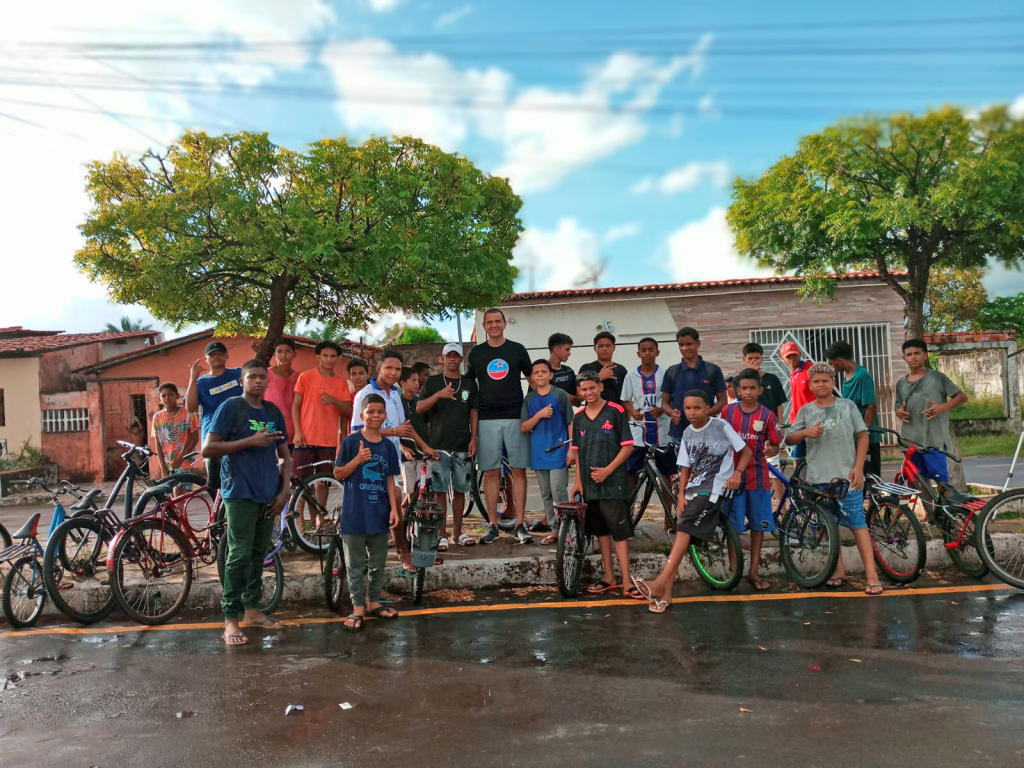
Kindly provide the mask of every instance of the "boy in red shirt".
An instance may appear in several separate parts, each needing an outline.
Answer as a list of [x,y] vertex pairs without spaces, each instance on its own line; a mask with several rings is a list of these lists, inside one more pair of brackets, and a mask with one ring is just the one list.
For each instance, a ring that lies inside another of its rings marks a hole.
[[[783,344],[780,349],[780,355],[791,369],[790,380],[790,396],[791,406],[788,418],[789,423],[792,424],[801,408],[809,402],[814,402],[816,398],[811,390],[808,371],[814,362],[802,360],[799,345],[791,341]],[[805,455],[805,445],[801,442],[790,446],[790,455],[795,460],[803,459]]]

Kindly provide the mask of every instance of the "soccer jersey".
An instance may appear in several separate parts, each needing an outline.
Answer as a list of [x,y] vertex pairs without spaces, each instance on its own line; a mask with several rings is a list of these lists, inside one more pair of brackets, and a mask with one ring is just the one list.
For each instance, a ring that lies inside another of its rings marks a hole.
[[771,486],[771,478],[765,455],[766,442],[777,444],[782,442],[777,426],[777,418],[767,407],[760,405],[751,413],[744,412],[739,402],[728,405],[723,412],[723,418],[746,443],[754,453],[745,474],[745,490],[769,490]]
[[678,467],[689,467],[690,474],[685,491],[685,498],[691,499],[698,494],[705,494],[716,497],[723,493],[726,482],[735,470],[735,453],[741,451],[747,444],[724,419],[712,418],[700,429],[688,424],[682,435],[677,461]]
[[551,385],[562,390],[571,397],[576,397],[577,384],[575,371],[569,366],[563,364],[557,369],[552,369]]
[[684,414],[679,424],[670,424],[670,437],[678,440],[688,423],[684,409],[685,394],[694,389],[705,391],[709,404],[714,405],[718,394],[726,391],[725,381],[720,367],[698,356],[697,366],[691,367],[684,361],[670,367],[666,373],[662,386],[662,391],[671,395],[672,406]]
[[223,374],[215,377],[209,374],[199,377],[196,381],[196,388],[201,416],[201,430],[200,443],[205,441],[206,434],[210,432],[214,416],[220,405],[229,398],[241,395],[241,368],[226,368]]
[[633,441],[624,409],[618,404],[606,402],[595,418],[591,419],[584,408],[577,413],[573,421],[572,449],[578,452],[577,470],[581,479],[585,502],[607,499],[617,499],[624,500],[628,498],[628,482],[625,461],[601,483],[595,483],[590,474],[591,468],[609,466],[624,446],[633,446]]
[[635,444],[640,445],[659,445],[667,441],[671,424],[671,418],[665,414],[655,419],[650,413],[653,408],[661,406],[661,391],[666,370],[658,365],[650,376],[643,374],[639,367],[628,371],[622,389],[622,402],[631,401],[635,409],[644,414],[644,422],[642,426],[631,423],[630,428]]

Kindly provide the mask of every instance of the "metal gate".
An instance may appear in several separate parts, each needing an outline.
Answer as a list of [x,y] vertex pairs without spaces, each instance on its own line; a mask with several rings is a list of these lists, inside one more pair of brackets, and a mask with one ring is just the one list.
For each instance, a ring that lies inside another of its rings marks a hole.
[[[879,426],[894,429],[892,365],[889,322],[857,325],[777,329],[759,329],[750,331],[750,340],[763,346],[765,351],[763,369],[776,374],[782,381],[788,396],[790,369],[778,353],[780,348],[785,342],[794,341],[800,348],[805,359],[816,361],[825,361],[825,353],[829,346],[837,341],[844,340],[851,344],[856,359],[871,375],[875,383]],[[882,441],[887,444],[894,442],[887,436]]]

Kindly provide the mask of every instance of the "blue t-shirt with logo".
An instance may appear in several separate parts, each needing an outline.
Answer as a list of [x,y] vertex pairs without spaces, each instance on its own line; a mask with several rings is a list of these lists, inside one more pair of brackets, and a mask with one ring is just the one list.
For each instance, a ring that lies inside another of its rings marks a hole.
[[[216,413],[220,405],[229,398],[243,395],[240,382],[241,376],[241,368],[227,368],[223,374],[215,377],[208,375],[201,376],[196,381],[196,385],[201,417],[201,429],[200,446],[208,433],[215,431],[211,427]],[[283,424],[281,431],[285,431]]]
[[370,442],[360,432],[354,432],[343,439],[336,463],[337,466],[343,466],[354,459],[363,445],[372,452],[372,460],[361,465],[345,480],[341,519],[341,534],[370,535],[386,534],[389,530],[390,508],[387,479],[400,474],[401,468],[398,452],[390,440],[384,438],[379,442]]
[[548,405],[552,406],[553,412],[550,418],[540,420],[534,427],[531,433],[531,470],[551,470],[565,468],[568,444],[548,454],[546,449],[568,440],[568,427],[573,418],[572,406],[567,394],[562,389],[552,386],[547,395],[541,395],[532,389],[526,396],[521,413],[521,420],[525,421],[534,416]]
[[278,446],[286,442],[286,428],[280,410],[274,405],[265,401],[258,410],[245,401],[245,418],[241,428],[237,433],[233,431],[236,419],[236,398],[232,397],[220,405],[212,416],[209,432],[219,435],[226,441],[242,440],[269,427],[269,431],[278,431],[283,435],[277,442],[262,448],[253,447],[223,457],[221,468],[221,493],[224,499],[242,499],[268,505],[280,491],[280,471],[278,463]]

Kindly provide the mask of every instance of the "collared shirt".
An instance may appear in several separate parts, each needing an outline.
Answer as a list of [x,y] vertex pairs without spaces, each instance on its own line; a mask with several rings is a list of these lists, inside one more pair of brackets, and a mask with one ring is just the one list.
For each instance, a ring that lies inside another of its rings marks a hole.
[[671,393],[672,407],[684,414],[679,424],[672,424],[669,431],[669,437],[678,441],[688,424],[683,407],[686,392],[695,389],[703,390],[707,396],[709,404],[714,405],[718,393],[726,392],[724,377],[718,365],[708,362],[698,355],[698,364],[692,368],[684,361],[670,367],[666,373],[661,389],[662,393]]
[[[384,430],[396,428],[406,421],[405,411],[401,391],[398,386],[393,386],[388,390],[382,389],[374,377],[362,390],[357,393],[353,402],[353,411],[350,428],[352,433],[361,430],[364,426],[362,415],[362,402],[368,394],[377,394],[385,400],[386,408],[386,419],[380,428]],[[401,456],[401,439],[397,436],[388,437]]]

